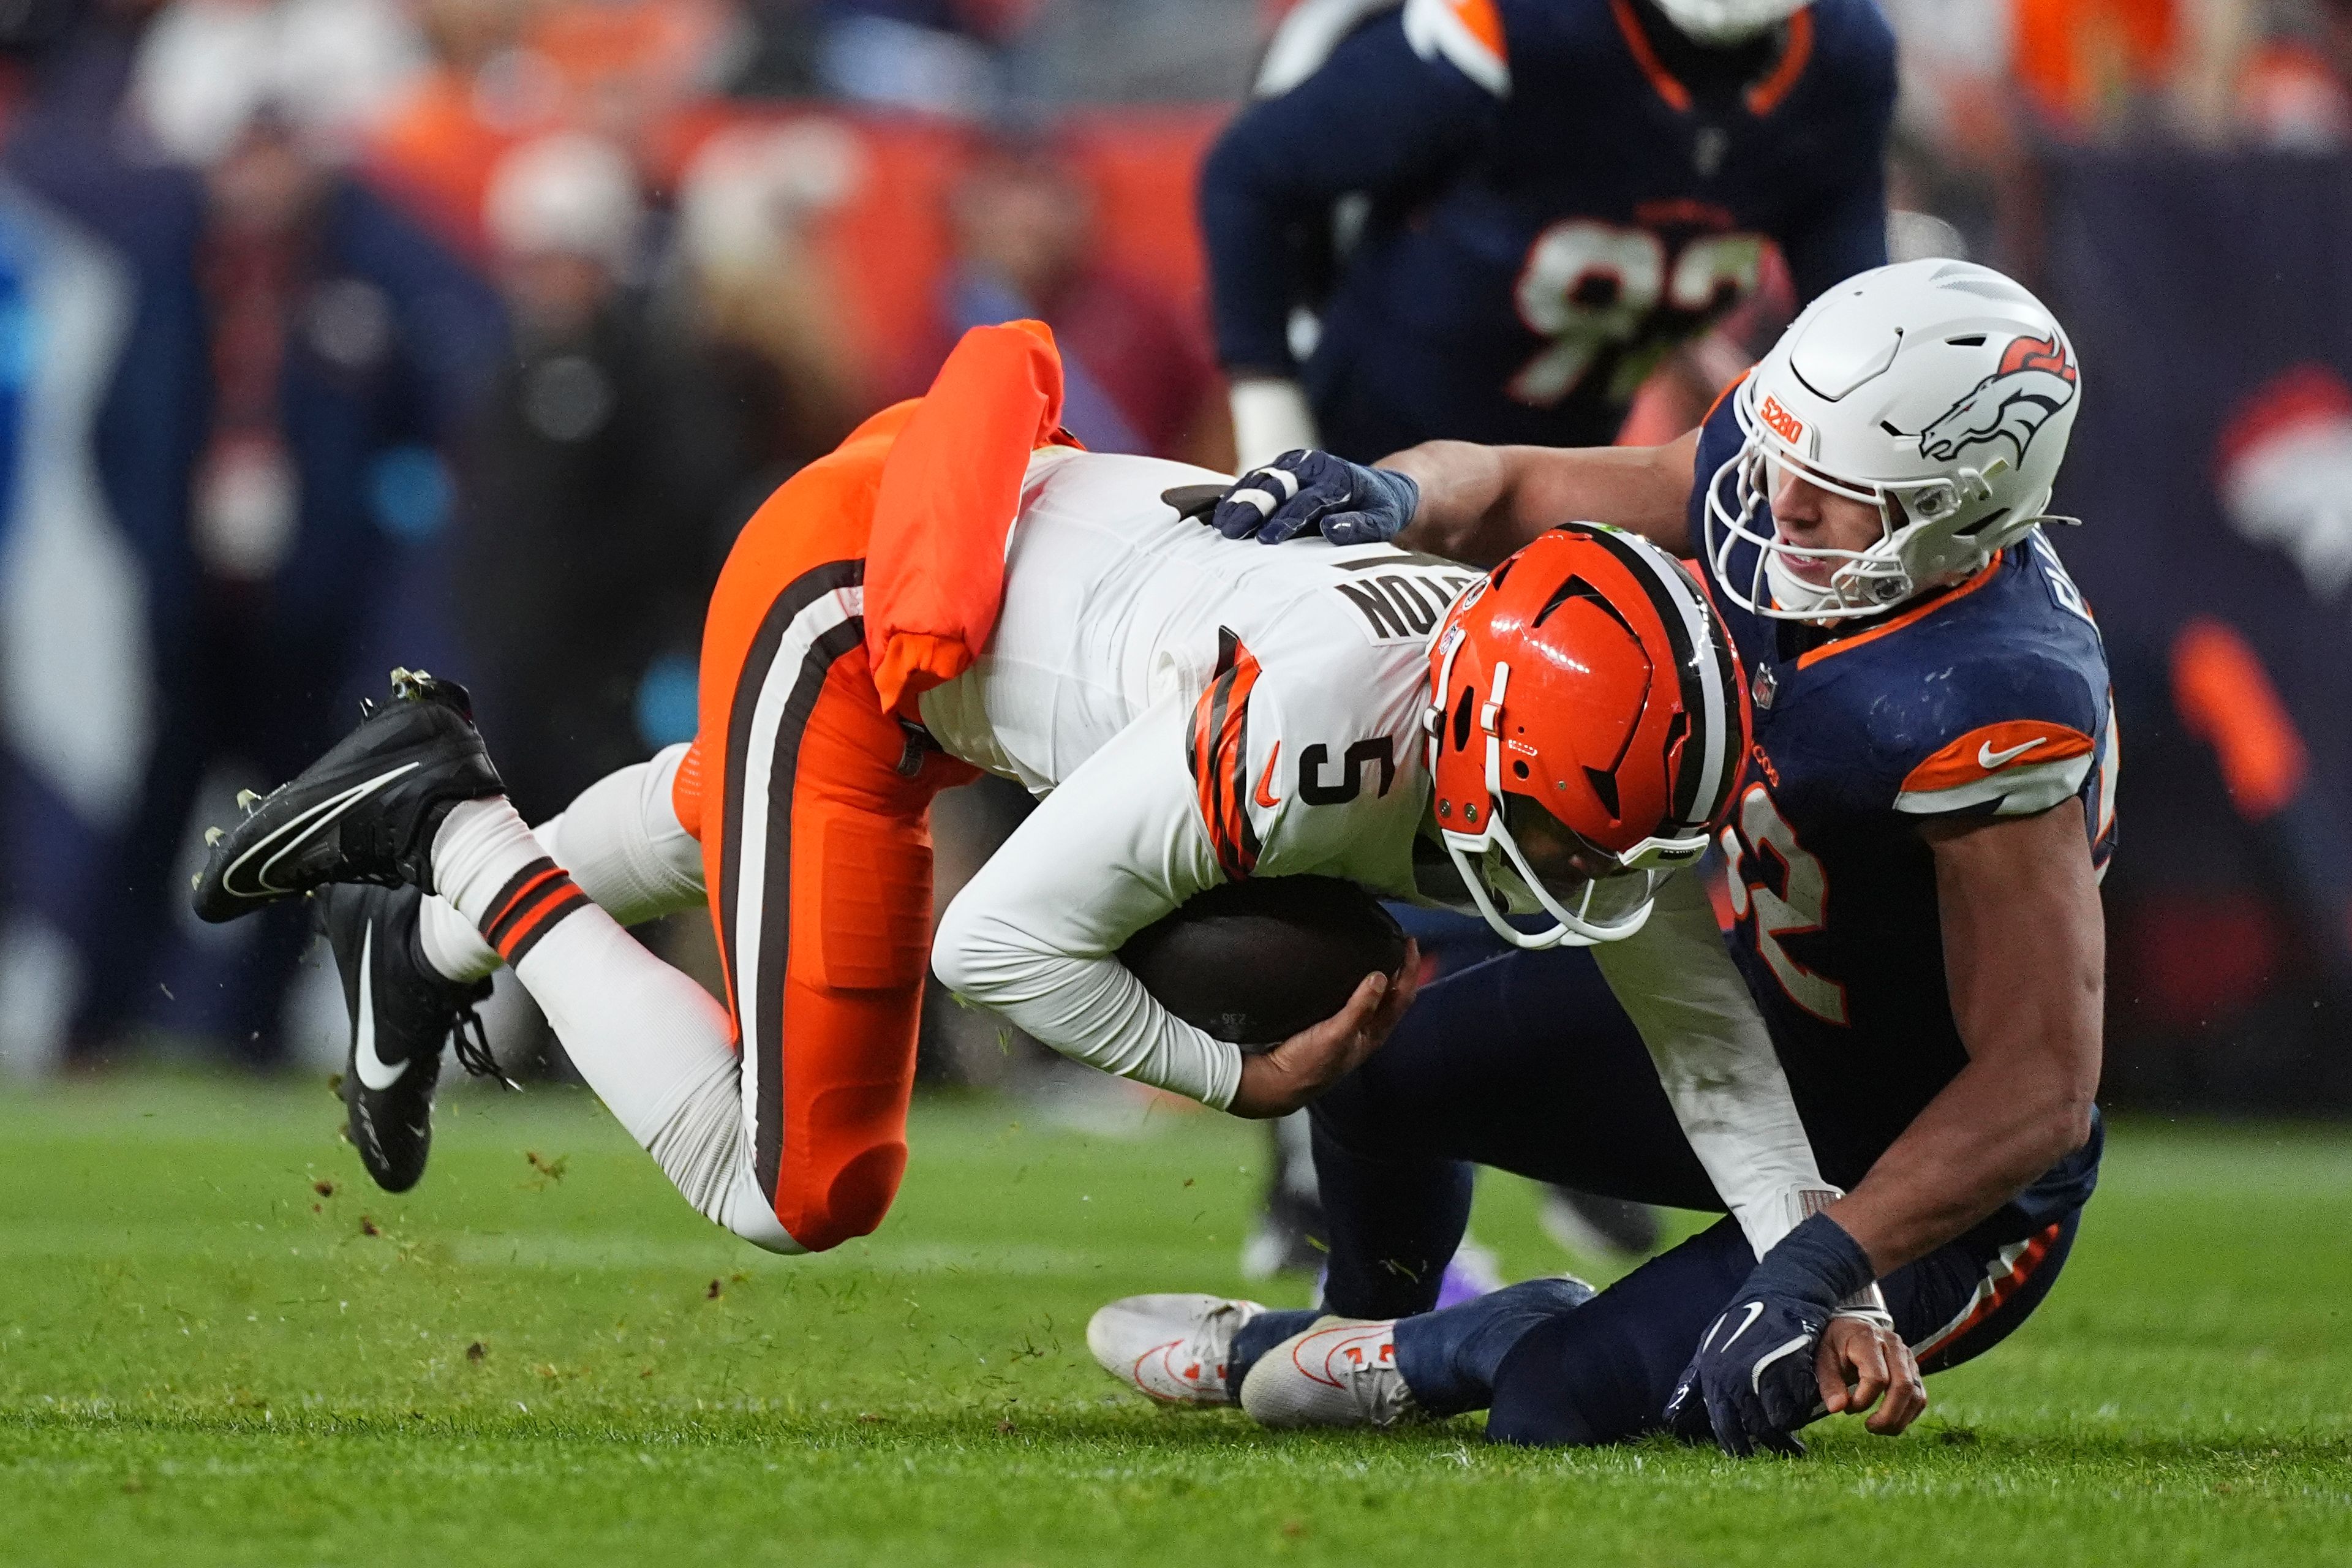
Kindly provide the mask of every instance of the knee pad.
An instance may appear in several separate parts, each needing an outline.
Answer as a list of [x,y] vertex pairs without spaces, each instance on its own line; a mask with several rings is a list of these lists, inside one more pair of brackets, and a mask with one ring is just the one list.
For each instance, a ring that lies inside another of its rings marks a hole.
[[907,1163],[908,1151],[904,1137],[908,1085],[897,1079],[878,1083],[839,1085],[819,1092],[804,1121],[805,1151],[795,1160],[788,1153],[789,1185],[775,1205],[778,1218],[799,1244],[811,1251],[822,1251],[877,1229],[893,1203]]

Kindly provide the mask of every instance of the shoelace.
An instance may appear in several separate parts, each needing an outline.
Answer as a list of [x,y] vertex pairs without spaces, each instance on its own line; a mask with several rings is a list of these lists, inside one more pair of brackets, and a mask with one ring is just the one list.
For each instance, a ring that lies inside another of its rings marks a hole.
[[1187,1364],[1216,1369],[1216,1376],[1201,1380],[1230,1388],[1223,1374],[1229,1360],[1234,1338],[1251,1315],[1231,1302],[1214,1308],[1196,1322],[1181,1346],[1181,1360]]
[[1419,1405],[1394,1362],[1393,1352],[1386,1360],[1371,1356],[1349,1368],[1348,1384],[1352,1397],[1373,1426],[1385,1427],[1419,1415]]
[[504,1072],[491,1052],[485,1027],[475,1005],[469,1002],[452,1018],[449,1040],[459,1065],[471,1076],[492,1079],[509,1090],[520,1092],[520,1086]]

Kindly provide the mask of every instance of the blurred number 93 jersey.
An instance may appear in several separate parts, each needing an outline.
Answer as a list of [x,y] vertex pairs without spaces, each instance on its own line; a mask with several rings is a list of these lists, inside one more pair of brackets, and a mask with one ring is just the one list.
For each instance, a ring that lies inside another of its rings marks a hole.
[[[2114,846],[2118,751],[2106,658],[2094,616],[2040,525],[2026,529],[1973,574],[1868,618],[1807,622],[1753,595],[1764,574],[1757,539],[1773,535],[1769,500],[1752,491],[1735,500],[1753,377],[1722,396],[1701,430],[1692,507],[1693,537],[1722,542],[1703,528],[1709,490],[1734,513],[1749,507],[1741,535],[1699,559],[1746,672],[1753,708],[1754,752],[1718,843],[1726,858],[1736,956],[1769,1020],[1800,1103],[1836,1110],[1808,1123],[1844,1129],[1857,1150],[1880,1150],[1967,1060],[1947,988],[1934,865],[1921,823],[2032,815],[2080,798],[2096,873],[2103,876]],[[2071,1157],[2021,1200],[2083,1201],[2095,1165],[2095,1139],[2088,1160]],[[1824,1176],[1844,1186],[1862,1178],[1840,1149],[1820,1150]]]
[[[1326,446],[1360,461],[1437,436],[1500,443],[1601,444],[1612,439],[1636,388],[1662,357],[1756,291],[1769,240],[1782,247],[1801,300],[1885,259],[1882,153],[1895,90],[1893,37],[1870,0],[1821,0],[1734,47],[1699,46],[1647,0],[1305,0],[1273,42],[1254,105],[1231,126],[1204,169],[1201,204],[1212,258],[1221,359],[1232,370],[1290,374],[1289,311],[1320,299],[1320,332],[1302,377]],[[1335,238],[1353,243],[1323,292],[1317,226],[1342,195]]]

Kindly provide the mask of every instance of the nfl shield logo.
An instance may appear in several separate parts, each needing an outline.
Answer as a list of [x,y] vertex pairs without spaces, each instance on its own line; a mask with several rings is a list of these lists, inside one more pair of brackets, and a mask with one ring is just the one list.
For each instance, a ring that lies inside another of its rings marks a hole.
[[1772,708],[1777,692],[1777,679],[1770,665],[1760,662],[1756,666],[1751,683],[1751,694],[1754,706],[1759,710],[1769,710]]

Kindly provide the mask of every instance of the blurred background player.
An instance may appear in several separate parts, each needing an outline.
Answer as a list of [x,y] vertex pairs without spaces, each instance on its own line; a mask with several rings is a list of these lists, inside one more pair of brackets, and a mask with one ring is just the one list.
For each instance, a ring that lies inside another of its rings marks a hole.
[[[1612,444],[1653,372],[1768,290],[1805,302],[1837,280],[1887,260],[1885,153],[1895,91],[1894,36],[1867,0],[1308,0],[1292,11],[1268,47],[1250,105],[1223,133],[1203,166],[1200,204],[1211,268],[1218,354],[1231,378],[1235,448],[1244,469],[1310,446],[1363,463],[1432,438],[1580,447]],[[1318,1218],[1302,1121],[1280,1125],[1264,1223],[1244,1247],[1247,1275],[1318,1267]],[[1555,1189],[1542,1205],[1547,1230],[1573,1249],[1640,1255],[1656,1243],[1655,1218],[1638,1206]],[[1720,338],[1690,357],[1696,395],[1665,395],[1658,440],[1681,433],[1753,355]],[[1412,926],[1441,969],[1456,969],[1497,951],[1481,926],[1419,912]]]
[[[278,1057],[285,991],[311,933],[299,912],[282,911],[235,942],[194,948],[173,927],[168,895],[190,813],[223,765],[288,766],[337,731],[340,683],[425,569],[449,494],[443,454],[504,343],[495,297],[457,258],[341,163],[352,118],[383,95],[381,74],[316,28],[278,26],[267,14],[150,7],[93,7],[68,23],[36,97],[11,128],[7,174],[76,248],[111,254],[49,291],[47,352],[115,348],[121,360],[77,388],[86,426],[54,424],[43,435],[60,462],[86,437],[101,482],[70,487],[82,550],[46,615],[92,623],[60,637],[85,662],[67,685],[100,725],[117,712],[132,716],[107,740],[136,772],[106,810],[78,817],[33,802],[27,838],[46,841],[26,869],[80,863],[46,886],[56,927],[79,960],[59,1002],[65,1058],[88,1064],[138,1024],[151,997],[188,994],[185,1020],[257,1068]],[[153,689],[126,699],[107,682],[145,664]],[[205,702],[201,694],[234,685],[253,702]],[[346,14],[362,33],[373,25],[363,6]]]

